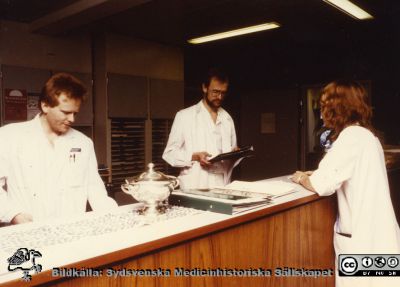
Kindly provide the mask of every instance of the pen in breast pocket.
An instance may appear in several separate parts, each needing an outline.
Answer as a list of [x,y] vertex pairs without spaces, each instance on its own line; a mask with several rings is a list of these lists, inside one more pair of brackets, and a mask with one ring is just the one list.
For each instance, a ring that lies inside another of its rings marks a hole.
[[75,164],[76,160],[76,156],[75,153],[70,153],[69,157],[69,161],[71,164],[72,160]]

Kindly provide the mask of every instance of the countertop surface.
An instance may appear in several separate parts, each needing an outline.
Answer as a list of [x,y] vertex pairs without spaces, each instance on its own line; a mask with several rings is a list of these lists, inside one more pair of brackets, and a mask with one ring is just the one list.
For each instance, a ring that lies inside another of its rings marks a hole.
[[[294,185],[296,192],[278,198],[271,204],[234,215],[228,215],[179,207],[174,207],[165,213],[153,218],[147,218],[134,212],[138,208],[138,204],[122,206],[112,212],[104,213],[89,212],[83,215],[67,219],[57,219],[0,228],[0,283],[6,282],[21,278],[22,272],[18,270],[13,272],[8,271],[8,264],[6,259],[11,257],[18,248],[33,249],[40,252],[42,257],[36,258],[36,263],[42,264],[42,271],[34,277],[42,277],[41,283],[52,279],[44,280],[43,276],[50,277],[52,268],[70,267],[81,268],[96,267],[137,255],[223,229],[291,208],[299,205],[318,200],[319,196],[297,185]],[[274,179],[288,181],[287,176]]]

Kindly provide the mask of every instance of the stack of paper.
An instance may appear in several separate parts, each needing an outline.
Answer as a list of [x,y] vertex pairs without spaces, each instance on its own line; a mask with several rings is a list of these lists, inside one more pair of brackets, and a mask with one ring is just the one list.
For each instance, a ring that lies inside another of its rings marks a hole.
[[286,182],[279,180],[269,180],[267,181],[250,182],[244,181],[235,181],[230,184],[223,187],[217,187],[212,189],[202,190],[189,189],[191,190],[174,191],[169,198],[169,203],[173,205],[177,205],[228,214],[234,214],[263,206],[273,204],[274,199],[292,193],[296,191],[296,185],[292,183]]
[[256,198],[219,194],[221,196],[210,191],[191,190],[187,190],[183,191],[176,190],[170,195],[169,200],[170,204],[215,212],[227,214],[235,214],[255,208],[267,205],[271,202],[269,199],[260,197]]
[[271,199],[285,195],[290,193],[295,192],[295,185],[291,183],[280,181],[259,181],[255,182],[241,181],[233,181],[233,182],[223,187],[217,187],[212,189],[211,191],[216,193],[220,193],[234,195],[238,196],[255,197],[269,198]]

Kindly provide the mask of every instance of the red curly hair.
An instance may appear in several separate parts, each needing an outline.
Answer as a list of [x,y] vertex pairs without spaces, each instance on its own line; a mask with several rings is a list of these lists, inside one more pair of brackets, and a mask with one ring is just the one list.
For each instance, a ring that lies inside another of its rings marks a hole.
[[336,140],[343,129],[348,126],[356,124],[366,128],[373,132],[371,121],[372,115],[372,111],[365,88],[357,82],[353,81],[333,81],[323,88],[322,95],[320,100],[322,117],[326,127],[332,129],[333,133],[330,138],[332,141]]

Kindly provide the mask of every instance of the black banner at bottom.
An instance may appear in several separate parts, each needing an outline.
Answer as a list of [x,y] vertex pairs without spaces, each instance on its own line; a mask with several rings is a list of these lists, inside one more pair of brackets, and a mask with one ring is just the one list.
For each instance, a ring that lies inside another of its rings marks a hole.
[[339,271],[339,276],[353,277],[393,277],[391,276],[396,277],[400,276],[400,271],[396,270],[359,270],[354,273],[350,275],[351,274],[347,274],[341,271]]

